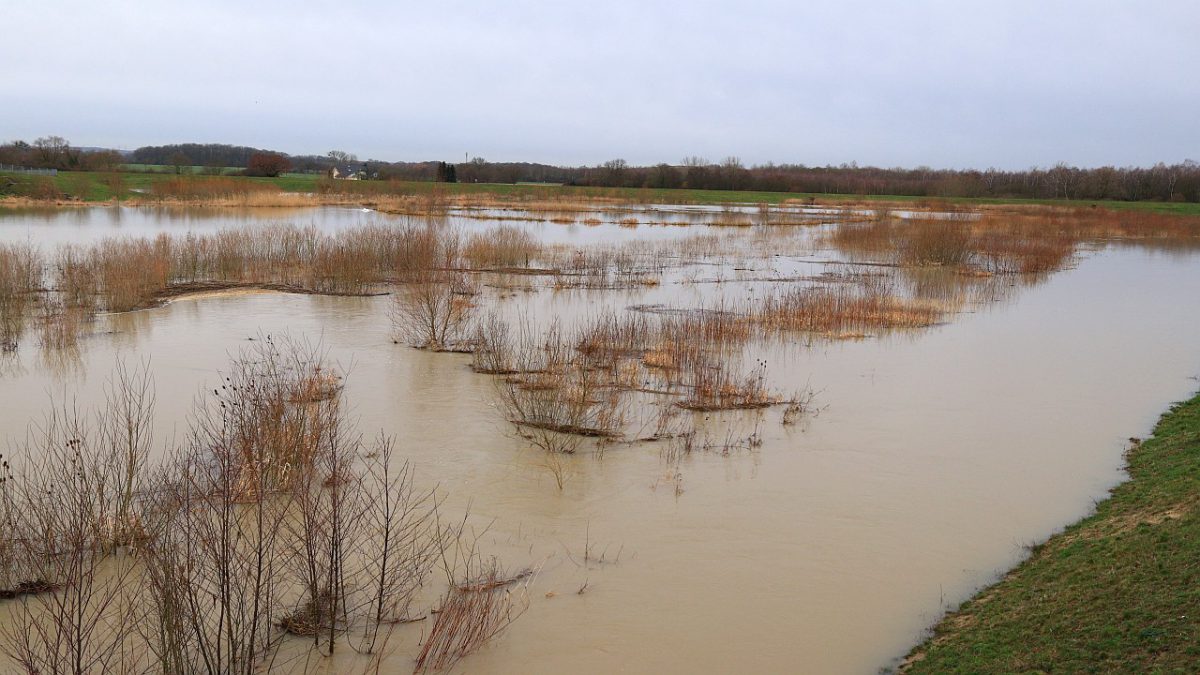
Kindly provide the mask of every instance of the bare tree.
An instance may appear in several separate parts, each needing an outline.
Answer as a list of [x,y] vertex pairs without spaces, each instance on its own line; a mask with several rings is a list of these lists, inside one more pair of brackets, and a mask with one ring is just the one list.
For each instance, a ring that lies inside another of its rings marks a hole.
[[461,276],[455,273],[434,271],[420,275],[414,283],[409,284],[394,295],[391,310],[392,323],[397,339],[416,347],[438,351],[462,349],[468,330],[474,307],[469,296],[472,291],[464,285]]

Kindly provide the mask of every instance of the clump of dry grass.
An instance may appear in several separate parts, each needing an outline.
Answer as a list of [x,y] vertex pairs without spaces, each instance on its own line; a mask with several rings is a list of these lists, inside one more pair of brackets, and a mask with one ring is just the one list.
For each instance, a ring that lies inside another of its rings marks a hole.
[[30,242],[21,244],[0,244],[0,351],[9,352],[16,350],[25,327],[28,312],[33,305],[34,295],[41,287],[43,275],[43,262],[39,251]]
[[771,395],[766,383],[766,362],[759,360],[751,372],[744,374],[737,372],[728,362],[714,359],[707,362],[703,359],[692,359],[684,372],[683,381],[688,393],[685,398],[677,403],[678,407],[694,411],[712,411],[767,408],[779,402],[779,398]]
[[216,467],[221,467],[220,483],[227,486],[234,502],[252,502],[270,494],[291,491],[313,470],[322,445],[338,427],[341,418],[340,405],[341,377],[324,365],[314,346],[265,335],[235,360],[231,369],[204,400],[193,429],[193,442],[213,454]]
[[[106,240],[87,251],[87,264],[95,274],[106,309],[113,311],[149,306],[174,286],[207,282],[293,286],[300,290],[337,294],[365,294],[376,284],[458,266],[458,233],[446,228],[406,222],[398,226],[368,226],[344,231],[335,235],[324,234],[313,228],[276,225],[244,230],[225,230],[209,235],[189,235],[178,238],[161,235],[153,240],[139,239]],[[74,276],[87,276],[81,269]]]
[[1002,274],[1042,274],[1055,271],[1068,263],[1076,248],[1083,242],[1108,241],[1167,242],[1200,247],[1200,219],[1140,211],[1121,211],[1091,208],[1030,207],[1023,208],[999,207],[979,212],[929,215],[917,214],[903,219],[882,208],[867,220],[841,222],[828,237],[831,244],[851,256],[907,266],[941,266],[971,273]]
[[441,671],[451,668],[463,658],[479,649],[497,637],[518,618],[528,605],[522,589],[511,589],[511,585],[526,577],[505,575],[496,560],[492,559],[483,572],[472,581],[453,584],[443,597],[435,620],[416,660],[413,673]]
[[970,263],[975,243],[970,228],[963,223],[945,220],[933,220],[929,221],[908,221],[904,223],[906,235],[901,241],[899,255],[902,262],[909,265],[929,265],[955,267],[964,266]]
[[908,298],[902,296],[870,289],[865,291],[852,286],[840,285],[835,287],[795,288],[767,296],[753,309],[749,320],[769,330],[802,331],[836,336],[861,334],[866,331],[921,328],[942,322],[947,309],[933,302]]
[[1072,256],[1078,244],[1070,237],[1053,235],[1029,236],[1008,236],[986,233],[979,236],[976,246],[980,262],[979,267],[986,272],[998,274],[1040,274],[1052,272],[1062,268]]
[[[674,436],[672,407],[705,411],[764,408],[783,401],[768,391],[765,364],[759,363],[752,372],[743,375],[734,365],[751,333],[751,323],[730,311],[723,310],[659,315],[651,312],[601,313],[568,335],[555,323],[541,337],[531,338],[527,327],[515,331],[493,314],[478,325],[474,357],[476,371],[500,374],[496,385],[502,407],[519,434],[550,455],[576,453],[587,439],[599,440],[599,446],[627,437],[642,424],[635,437],[640,438],[651,428],[650,440]],[[659,411],[647,420],[628,416],[637,397],[647,397],[637,412]],[[550,467],[558,478],[571,467],[554,458]],[[675,405],[643,404],[656,396],[675,400]]]
[[[461,239],[455,230],[434,224],[406,222],[396,226],[365,226],[330,235],[313,228],[276,225],[177,237],[162,234],[153,238],[109,238],[90,245],[66,245],[54,250],[49,275],[44,274],[46,263],[40,251],[29,245],[0,245],[0,346],[5,351],[15,350],[25,325],[41,296],[47,298],[44,327],[82,326],[97,311],[120,312],[152,307],[181,294],[236,288],[262,288],[290,292],[353,295],[372,295],[380,284],[413,280],[422,284],[433,274],[447,274],[461,265]],[[473,292],[469,283],[460,275],[451,280],[455,296]],[[43,344],[73,343],[74,338],[61,333]],[[43,289],[43,276],[52,282],[50,289]]]
[[142,239],[104,239],[91,250],[91,266],[97,278],[103,306],[109,311],[126,311],[144,306],[146,302],[167,287],[171,280],[171,239],[165,234],[152,240]]
[[505,225],[472,234],[468,239],[463,252],[464,259],[475,269],[515,267],[529,267],[532,260],[538,257],[541,247],[536,238],[524,229],[513,226]]

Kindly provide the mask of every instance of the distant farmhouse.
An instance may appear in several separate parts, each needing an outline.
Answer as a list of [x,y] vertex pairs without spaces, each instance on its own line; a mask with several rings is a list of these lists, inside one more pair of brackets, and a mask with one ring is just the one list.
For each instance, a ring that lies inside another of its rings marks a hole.
[[362,180],[368,178],[365,163],[362,168],[356,169],[348,165],[335,165],[330,168],[328,174],[330,178],[345,180]]

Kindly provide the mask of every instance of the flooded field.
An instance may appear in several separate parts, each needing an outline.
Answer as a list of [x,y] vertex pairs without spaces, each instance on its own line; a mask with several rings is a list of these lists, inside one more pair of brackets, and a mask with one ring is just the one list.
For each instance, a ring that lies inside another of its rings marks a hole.
[[[36,279],[10,295],[0,386],[5,459],[34,451],[49,414],[66,403],[86,412],[104,404],[119,369],[147,371],[154,384],[149,465],[159,465],[194,438],[199,409],[242,359],[263,360],[263,345],[305,343],[340,384],[338,412],[369,442],[382,432],[395,440],[394,466],[409,461],[415,492],[436,494],[438,521],[458,528],[411,597],[402,623],[387,622],[373,658],[346,647],[361,626],[345,616],[331,623],[343,636],[333,659],[308,654],[314,638],[273,629],[260,654],[279,672],[406,672],[436,635],[445,635],[451,585],[504,596],[504,631],[445,664],[463,672],[872,672],[892,666],[939,616],[1018,561],[1036,543],[1083,514],[1117,482],[1128,439],[1145,434],[1166,405],[1195,390],[1200,369],[1200,246],[1194,236],[1085,220],[1012,225],[1024,216],[744,207],[639,206],[560,212],[465,207],[427,218],[348,208],[242,211],[106,208],[0,213],[0,240],[14,261],[38,259]],[[116,292],[123,271],[106,268],[105,247],[119,239],[142,256],[130,265],[168,265],[162,281]],[[0,639],[10,645],[39,609],[44,593],[4,601]],[[393,251],[388,263],[351,261],[354,245],[367,240]],[[154,660],[136,645],[119,658],[131,671]],[[138,598],[147,626],[160,621],[162,602]],[[411,241],[431,263],[399,267]],[[147,631],[130,630],[123,640],[137,644]],[[473,551],[473,567],[454,554]]]

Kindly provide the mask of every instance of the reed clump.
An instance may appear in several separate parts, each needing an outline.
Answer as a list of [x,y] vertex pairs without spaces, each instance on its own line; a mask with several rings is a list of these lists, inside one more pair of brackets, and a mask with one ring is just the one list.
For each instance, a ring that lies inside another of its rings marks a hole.
[[[68,244],[56,249],[48,257],[31,245],[0,245],[0,346],[5,351],[14,351],[26,324],[43,297],[49,304],[41,326],[83,325],[96,312],[121,312],[153,307],[181,294],[237,288],[258,288],[290,292],[369,296],[382,284],[409,282],[422,283],[433,274],[448,274],[462,265],[461,236],[452,229],[436,224],[409,221],[393,226],[370,225],[330,235],[311,227],[277,225],[174,237],[164,234],[151,238],[109,238],[90,245]],[[459,278],[453,284],[456,296],[468,291],[470,284]],[[64,342],[57,337],[44,344]]]
[[801,331],[838,336],[862,334],[867,331],[922,328],[943,322],[947,310],[936,303],[873,290],[863,290],[847,285],[832,287],[795,288],[766,296],[750,313],[749,320],[768,330]]
[[301,349],[297,344],[278,344],[274,338],[266,336],[249,351],[238,357],[230,371],[204,404],[209,409],[197,418],[194,432],[202,434],[220,466],[230,474],[221,478],[223,484],[228,484],[236,501],[254,501],[261,493],[288,491],[312,471],[320,449],[340,422],[340,378],[323,366],[310,348]]
[[27,321],[27,315],[34,303],[36,292],[41,288],[43,275],[43,262],[39,251],[30,243],[17,244],[0,244],[0,351],[7,352],[16,351]]
[[749,373],[741,374],[728,361],[695,359],[689,361],[684,373],[683,382],[688,394],[676,404],[685,410],[700,411],[738,410],[767,408],[780,402],[779,398],[772,395],[767,387],[767,371],[765,361],[759,360]]
[[[39,325],[48,328],[84,325],[97,311],[120,312],[155,306],[177,295],[233,288],[261,288],[292,292],[358,295],[373,294],[376,286],[426,275],[432,270],[454,269],[460,265],[458,235],[445,227],[410,222],[395,226],[368,226],[329,236],[315,229],[276,225],[244,230],[226,230],[207,235],[159,236],[152,238],[111,238],[89,245],[63,245],[47,258],[32,246],[6,245],[0,248],[0,341],[5,351],[15,350],[28,319],[44,298],[46,304]],[[72,337],[60,332],[42,344],[74,343]],[[467,284],[455,283],[455,293],[461,293]],[[43,288],[43,278],[51,283],[49,289]]]
[[575,289],[610,290],[657,286],[668,264],[659,251],[645,242],[635,242],[609,246],[595,245],[583,248],[561,245],[545,247],[542,258],[547,266],[553,271],[553,288],[560,290]]
[[1035,275],[1053,272],[1067,265],[1080,244],[1088,242],[1124,241],[1158,245],[1167,242],[1181,246],[1200,246],[1200,219],[1140,211],[1121,211],[1091,208],[1035,207],[1018,209],[1000,208],[981,211],[931,214],[918,213],[903,217],[885,210],[876,210],[869,219],[843,222],[829,235],[829,241],[837,248],[853,257],[906,266],[942,266],[970,273]]
[[520,267],[529,267],[532,261],[538,257],[541,247],[536,238],[527,231],[518,227],[506,225],[471,234],[463,251],[463,258],[476,270],[495,268]]

